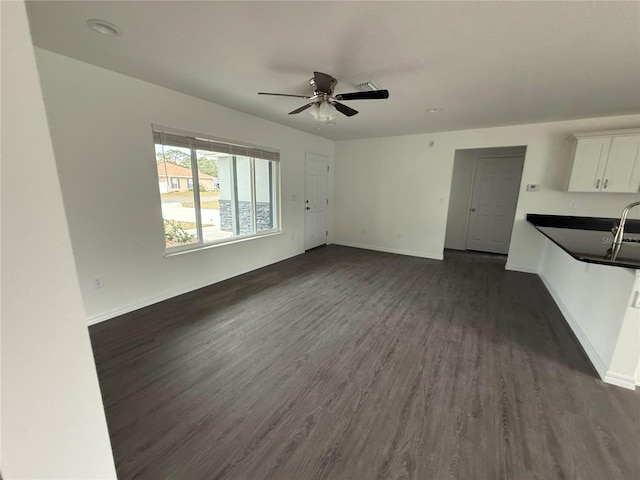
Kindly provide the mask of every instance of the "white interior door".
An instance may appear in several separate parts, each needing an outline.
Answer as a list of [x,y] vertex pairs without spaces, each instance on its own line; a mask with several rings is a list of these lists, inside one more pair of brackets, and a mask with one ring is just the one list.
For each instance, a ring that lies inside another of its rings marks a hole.
[[467,230],[466,249],[504,254],[508,253],[522,173],[524,157],[518,156],[509,157],[480,157],[476,159],[476,166],[472,198]]
[[327,230],[326,215],[327,203],[328,158],[324,156],[315,154],[307,153],[306,158],[305,218],[305,250],[326,244]]

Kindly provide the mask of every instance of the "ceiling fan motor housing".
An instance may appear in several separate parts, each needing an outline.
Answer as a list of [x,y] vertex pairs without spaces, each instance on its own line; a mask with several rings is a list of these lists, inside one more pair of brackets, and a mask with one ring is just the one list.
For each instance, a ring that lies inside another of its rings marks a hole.
[[314,76],[308,82],[313,86],[316,95],[322,94],[330,96],[333,94],[334,89],[337,84],[337,79],[336,79],[330,75],[319,72],[314,72]]

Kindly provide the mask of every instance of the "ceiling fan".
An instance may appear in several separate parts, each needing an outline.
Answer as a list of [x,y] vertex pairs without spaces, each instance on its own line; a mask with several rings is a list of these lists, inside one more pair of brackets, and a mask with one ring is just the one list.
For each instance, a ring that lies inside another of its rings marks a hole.
[[290,112],[290,115],[299,113],[309,109],[309,113],[317,120],[322,121],[329,121],[334,119],[339,112],[349,117],[356,115],[358,111],[339,102],[343,101],[369,99],[385,99],[389,98],[389,94],[388,90],[377,90],[346,93],[338,94],[334,95],[334,89],[338,82],[335,78],[330,75],[319,72],[314,72],[314,76],[309,80],[309,84],[313,87],[314,91],[312,96],[289,94],[259,92],[258,95],[269,95],[301,98],[311,100],[307,104]]

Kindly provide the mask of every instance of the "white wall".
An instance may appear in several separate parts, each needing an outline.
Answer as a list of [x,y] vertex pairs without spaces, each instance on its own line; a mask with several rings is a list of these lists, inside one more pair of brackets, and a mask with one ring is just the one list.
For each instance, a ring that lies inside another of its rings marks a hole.
[[[544,245],[542,237],[525,221],[526,213],[543,213],[573,215],[617,217],[624,206],[637,198],[637,194],[566,193],[571,161],[571,142],[567,139],[573,132],[640,126],[640,115],[623,116],[428,134],[337,142],[335,151],[334,186],[335,204],[333,242],[433,258],[442,258],[445,236],[454,158],[456,149],[487,148],[506,146],[527,146],[522,182],[507,267],[523,271],[538,272]],[[538,192],[524,192],[527,183],[541,184]],[[577,208],[569,208],[572,201]]]
[[[167,297],[240,274],[303,252],[305,151],[314,151],[333,158],[333,142],[173,91],[43,50],[37,49],[37,58],[60,177],[71,237],[86,314],[90,321],[98,321]],[[152,123],[205,135],[279,149],[281,154],[282,234],[197,251],[165,258],[163,228],[151,129]],[[96,275],[103,275],[104,288],[93,290],[92,279]]]
[[634,290],[640,287],[640,280],[637,288],[635,271],[631,269],[617,268],[581,262],[574,259],[559,247],[545,238],[546,249],[540,271],[540,276],[601,377],[607,381],[630,388],[635,387],[635,373],[640,353],[640,344],[638,336],[640,325],[640,310],[630,307]]
[[341,244],[433,258],[442,258],[447,206],[451,181],[451,165],[453,161],[453,152],[449,163],[438,160],[442,153],[439,144],[430,150],[426,145],[432,137],[425,135],[406,136],[337,142],[336,146],[334,175],[334,195],[333,242]]
[[506,148],[476,149],[456,150],[454,159],[445,237],[445,248],[464,250],[466,245],[467,227],[475,174],[475,159],[480,156],[506,156],[524,156],[526,147],[507,147]]
[[65,479],[116,478],[107,429],[77,280],[64,210],[27,21],[24,2],[0,2],[2,45],[2,170],[1,174],[2,258],[2,347],[2,448],[0,454],[3,476],[7,479]]

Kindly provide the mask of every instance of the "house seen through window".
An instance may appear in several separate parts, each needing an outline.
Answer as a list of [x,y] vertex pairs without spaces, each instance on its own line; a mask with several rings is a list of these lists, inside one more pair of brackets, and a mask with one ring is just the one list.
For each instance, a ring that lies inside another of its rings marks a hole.
[[277,173],[279,156],[278,152],[252,147],[163,132],[154,131],[155,152],[164,226],[166,248],[180,250],[213,243],[223,243],[241,237],[248,237],[278,231],[278,214]]

